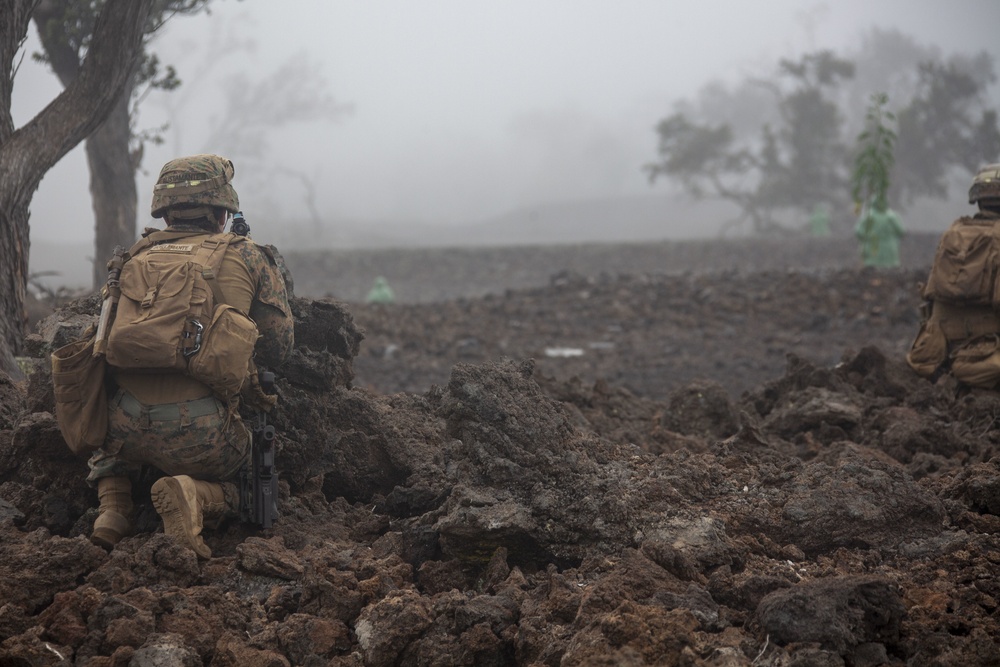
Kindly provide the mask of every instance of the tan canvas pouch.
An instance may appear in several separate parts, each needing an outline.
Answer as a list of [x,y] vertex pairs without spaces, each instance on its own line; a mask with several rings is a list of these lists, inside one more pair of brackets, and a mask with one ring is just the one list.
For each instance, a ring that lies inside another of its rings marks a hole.
[[906,357],[908,364],[920,375],[924,377],[931,377],[948,357],[948,345],[945,335],[936,319],[932,317],[923,323]]
[[238,394],[249,374],[249,364],[259,335],[255,322],[238,309],[226,304],[218,304],[211,323],[203,335],[203,341],[201,349],[189,359],[188,372],[192,377],[206,384],[222,397],[228,399]]
[[993,388],[1000,382],[1000,337],[996,334],[988,334],[971,340],[957,349],[952,354],[952,361],[951,372],[957,380],[972,387]]
[[71,343],[56,350],[51,355],[53,384],[56,416],[59,428],[68,447],[76,454],[88,454],[100,448],[106,438],[108,419],[108,404],[105,384],[106,361],[103,355],[94,356],[94,338]]

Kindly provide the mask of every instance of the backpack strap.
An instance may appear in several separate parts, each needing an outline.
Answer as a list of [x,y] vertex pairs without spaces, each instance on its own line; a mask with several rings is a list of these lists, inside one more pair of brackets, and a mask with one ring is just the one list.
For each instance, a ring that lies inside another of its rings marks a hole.
[[201,242],[201,246],[195,254],[193,262],[201,267],[203,277],[211,288],[216,304],[228,304],[225,296],[216,278],[224,258],[227,249],[232,243],[242,241],[243,237],[232,233],[214,234]]
[[143,236],[126,251],[123,257],[123,264],[127,262],[132,258],[153,245],[156,241],[150,236]]

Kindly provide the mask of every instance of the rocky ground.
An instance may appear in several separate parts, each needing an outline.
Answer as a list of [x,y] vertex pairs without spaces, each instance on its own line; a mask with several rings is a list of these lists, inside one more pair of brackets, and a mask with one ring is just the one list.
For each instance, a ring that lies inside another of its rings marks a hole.
[[[66,449],[52,417],[51,381],[43,365],[24,385],[0,378],[0,665],[655,665],[1000,665],[1000,458],[1000,395],[922,381],[901,362],[917,323],[917,284],[925,275],[934,239],[909,239],[906,267],[888,272],[859,271],[846,243],[750,244],[670,245],[636,247],[588,250],[588,266],[578,266],[579,250],[536,249],[487,254],[443,252],[434,263],[402,253],[384,262],[414,269],[410,283],[388,274],[402,300],[388,307],[319,298],[316,286],[343,285],[328,257],[288,258],[297,279],[295,355],[278,372],[282,519],[263,533],[234,522],[207,536],[214,557],[202,562],[159,531],[142,483],[136,485],[139,531],[108,554],[85,540],[97,501],[83,481],[87,466]],[[93,320],[97,301],[84,298],[42,322],[27,349],[39,359]],[[442,293],[465,289],[441,302],[407,297],[407,290]],[[450,280],[428,286],[443,270]]]

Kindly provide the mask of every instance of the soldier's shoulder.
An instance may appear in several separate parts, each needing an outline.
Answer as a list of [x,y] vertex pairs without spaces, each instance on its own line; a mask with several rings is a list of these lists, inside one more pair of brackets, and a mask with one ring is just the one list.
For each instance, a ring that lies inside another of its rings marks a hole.
[[272,246],[260,244],[249,238],[241,237],[243,241],[232,244],[251,268],[255,267],[270,266],[277,266],[276,253]]
[[271,289],[285,293],[289,298],[293,293],[293,279],[282,255],[273,245],[257,243],[251,239],[246,239],[244,243],[239,243],[237,247],[250,271],[262,282],[267,289]]

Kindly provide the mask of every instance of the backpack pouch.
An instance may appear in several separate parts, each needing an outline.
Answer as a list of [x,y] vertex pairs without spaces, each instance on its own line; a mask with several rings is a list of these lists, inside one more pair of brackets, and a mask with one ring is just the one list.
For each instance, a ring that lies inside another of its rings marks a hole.
[[920,375],[924,377],[931,377],[948,357],[947,341],[945,335],[936,319],[932,318],[922,323],[919,331],[906,358],[909,365]]
[[1000,381],[1000,337],[996,334],[987,334],[973,339],[961,346],[952,353],[952,373],[957,380],[969,386],[989,389],[995,387]]
[[203,335],[202,348],[188,359],[188,374],[212,388],[221,397],[228,399],[238,394],[249,373],[249,365],[259,334],[255,322],[236,307],[225,304],[218,304],[212,322]]
[[101,447],[106,437],[108,420],[108,404],[105,384],[106,362],[103,355],[94,356],[94,338],[73,342],[54,351],[51,356],[53,385],[57,423],[67,445],[76,455],[89,454]]

